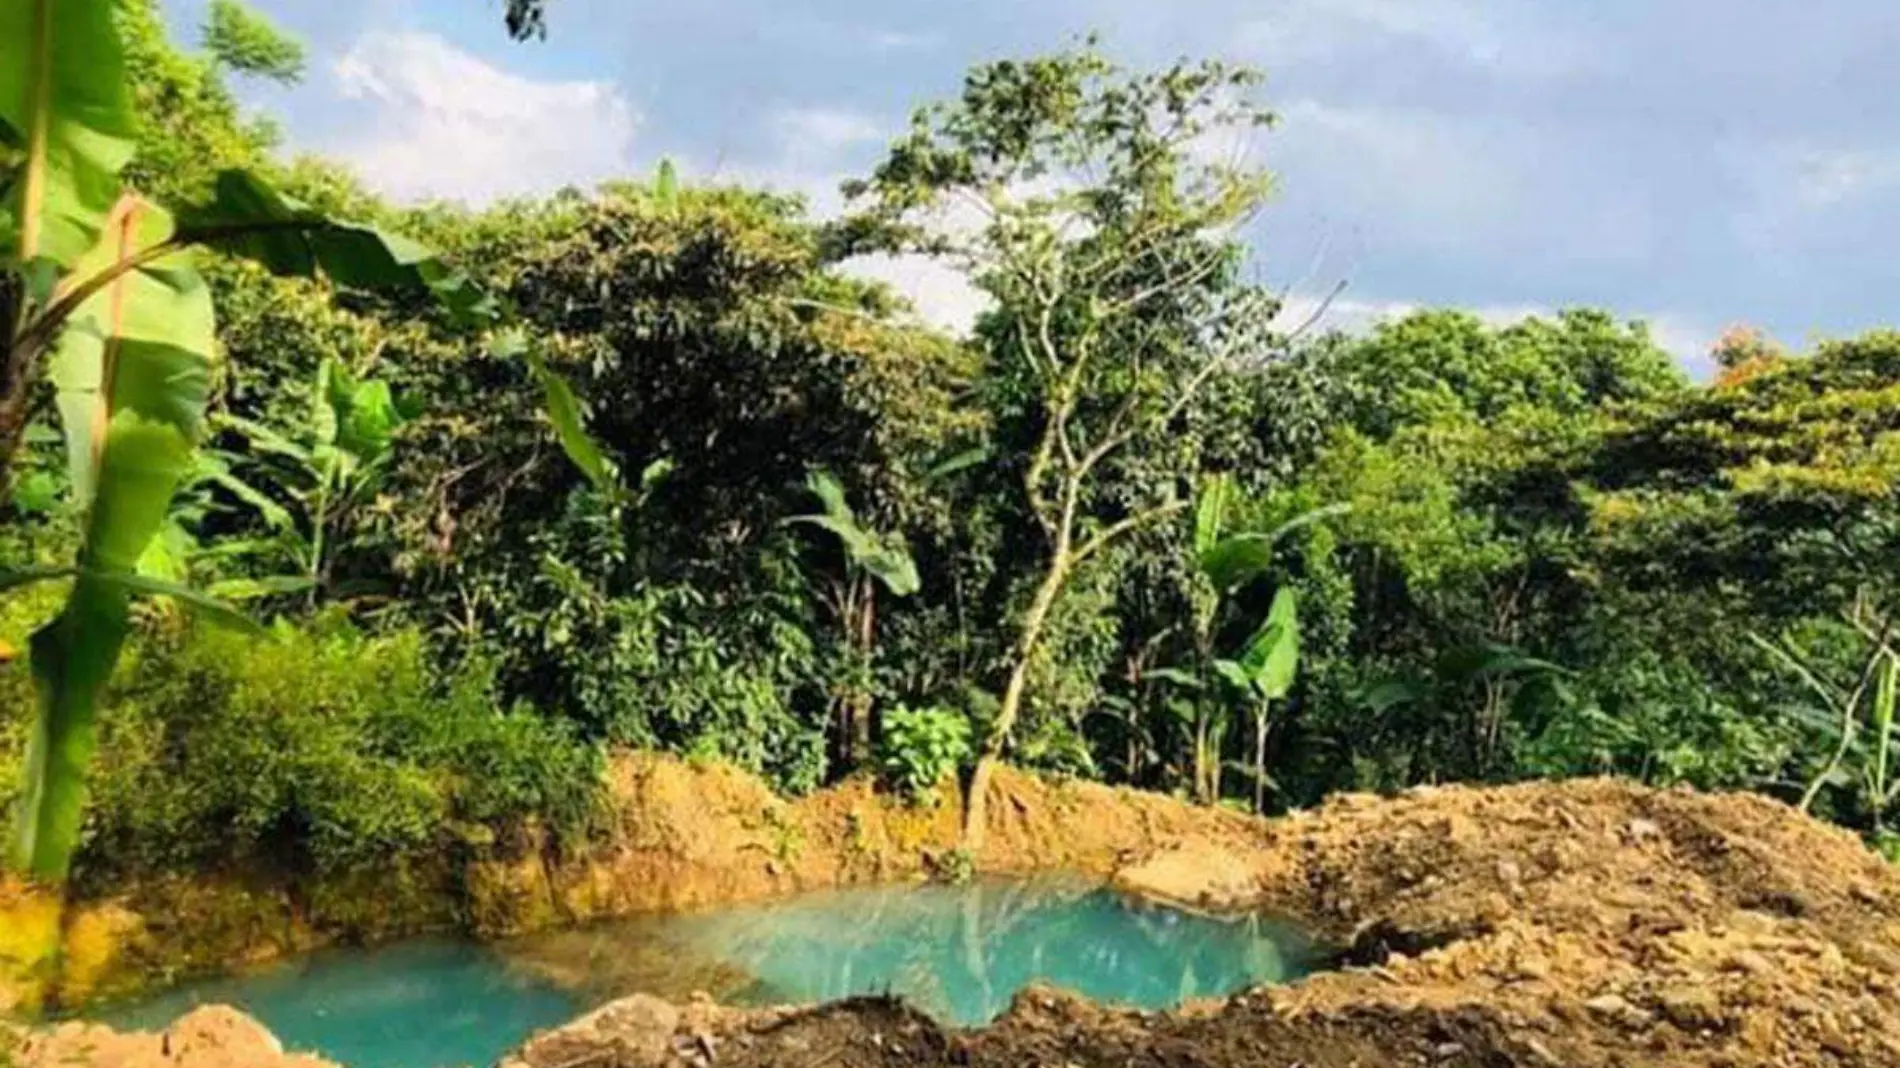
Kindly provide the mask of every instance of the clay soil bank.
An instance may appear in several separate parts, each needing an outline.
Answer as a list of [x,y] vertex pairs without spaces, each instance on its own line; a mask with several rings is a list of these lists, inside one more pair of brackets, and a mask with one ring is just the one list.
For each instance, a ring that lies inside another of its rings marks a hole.
[[[1900,1066],[1900,874],[1851,837],[1760,797],[1655,791],[1610,781],[1421,790],[1393,799],[1343,795],[1317,810],[1269,823],[1192,807],[1160,797],[1010,774],[996,780],[983,871],[1065,868],[1108,875],[1130,891],[1213,909],[1262,908],[1295,918],[1349,950],[1340,970],[1173,1013],[1113,1012],[1051,990],[1028,990],[1002,1019],[982,1031],[949,1031],[891,1001],[864,1000],[796,1010],[745,1011],[635,997],[528,1043],[510,1063],[518,1068],[678,1065],[1033,1065],[1572,1066]],[[622,822],[614,842],[589,858],[555,862],[538,853],[469,869],[469,922],[490,933],[509,933],[646,909],[692,907],[812,888],[920,876],[955,839],[955,806],[921,812],[893,805],[857,784],[787,803],[733,771],[634,757],[616,764],[614,788]],[[87,1028],[32,1040],[25,1065],[86,1064]],[[220,1061],[177,1057],[126,1063],[212,1066]]]

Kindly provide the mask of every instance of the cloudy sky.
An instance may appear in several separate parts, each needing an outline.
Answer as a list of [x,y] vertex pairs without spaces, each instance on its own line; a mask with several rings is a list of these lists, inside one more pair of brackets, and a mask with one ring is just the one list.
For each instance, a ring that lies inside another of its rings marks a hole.
[[[668,154],[691,176],[743,179],[808,193],[822,210],[840,178],[863,171],[915,104],[954,92],[965,67],[984,58],[1050,49],[1097,28],[1120,59],[1143,64],[1213,53],[1263,66],[1281,124],[1252,149],[1282,180],[1282,196],[1254,236],[1262,273],[1308,298],[1344,279],[1350,290],[1330,316],[1347,327],[1422,304],[1458,304],[1500,319],[1564,305],[1601,305],[1650,322],[1659,339],[1693,365],[1725,324],[1755,322],[1792,344],[1900,320],[1900,63],[1900,6],[1889,0],[551,0],[550,40],[512,44],[501,30],[500,0],[252,0],[311,47],[310,75],[294,90],[247,86],[246,99],[281,118],[292,145],[343,157],[390,195],[484,200],[647,171]],[[897,266],[888,272],[948,322],[969,314],[968,297],[934,274]],[[181,30],[198,23],[204,0],[169,0]]]

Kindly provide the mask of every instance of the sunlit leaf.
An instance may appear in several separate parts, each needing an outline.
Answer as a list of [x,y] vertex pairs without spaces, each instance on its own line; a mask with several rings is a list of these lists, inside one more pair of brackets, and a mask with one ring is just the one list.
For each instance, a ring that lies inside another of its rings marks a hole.
[[69,267],[96,246],[119,193],[119,175],[134,152],[134,119],[125,73],[123,50],[114,21],[112,0],[6,0],[0,4],[0,120],[13,134],[26,158],[10,187],[6,215],[11,219],[9,252],[17,250],[19,263],[44,260]]
[[338,220],[281,193],[251,171],[233,170],[219,174],[211,202],[180,213],[181,238],[256,262],[276,274],[305,277],[325,276],[340,286],[362,289],[426,288],[458,322],[474,325],[494,318],[495,304],[462,274],[449,268],[434,252],[416,242],[369,224]]
[[565,378],[550,368],[538,355],[530,354],[527,358],[532,372],[542,385],[546,411],[566,455],[597,489],[605,494],[619,491],[618,469],[599,447],[586,428],[586,410]]
[[[203,429],[215,340],[209,292],[184,253],[172,253],[125,272],[77,306],[58,344],[51,371],[66,435],[76,497],[85,514],[76,580],[62,613],[33,636],[31,660],[40,698],[18,810],[12,854],[14,863],[48,879],[64,878],[76,843],[85,769],[93,748],[97,702],[126,636],[129,596],[138,591],[191,599],[191,592],[137,576],[139,561],[165,521],[174,491],[194,465],[193,448]],[[115,210],[99,246],[80,260],[79,271],[94,272],[162,243],[172,234],[170,218],[153,206],[128,197]]]

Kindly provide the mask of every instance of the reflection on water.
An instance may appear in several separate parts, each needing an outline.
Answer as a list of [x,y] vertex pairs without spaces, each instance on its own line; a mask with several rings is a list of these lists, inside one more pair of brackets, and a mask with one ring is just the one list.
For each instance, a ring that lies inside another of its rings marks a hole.
[[492,947],[430,938],[371,950],[333,950],[248,976],[190,984],[134,1006],[105,1009],[95,1015],[116,1026],[157,1029],[198,1004],[233,1003],[261,1019],[292,1049],[316,1052],[354,1068],[450,1068],[488,1065],[539,1029],[554,1026],[611,997],[640,990],[679,1000],[699,990],[732,1004],[811,1002],[864,993],[895,992],[949,1023],[980,1024],[1003,1010],[1016,991],[1038,979],[1105,1001],[1155,1008],[1296,976],[1308,966],[1308,944],[1285,926],[1258,919],[1224,922],[1133,904],[1085,884],[985,880],[963,887],[913,886],[823,893],[772,903],[621,922]]
[[984,880],[966,886],[899,887],[819,893],[779,902],[613,925],[567,934],[558,953],[544,943],[522,945],[519,958],[547,974],[587,974],[602,995],[641,989],[676,997],[692,992],[665,983],[669,972],[726,1001],[756,1004],[818,1001],[865,993],[894,992],[947,1022],[982,1023],[1004,1010],[1013,994],[1036,979],[1075,990],[1101,1001],[1155,1009],[1297,976],[1307,969],[1311,949],[1295,930],[1257,918],[1226,922],[1133,903],[1085,884]]

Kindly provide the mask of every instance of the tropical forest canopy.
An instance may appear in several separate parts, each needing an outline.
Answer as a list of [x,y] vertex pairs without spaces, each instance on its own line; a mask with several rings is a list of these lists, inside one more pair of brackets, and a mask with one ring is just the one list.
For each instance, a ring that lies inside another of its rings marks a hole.
[[[471,329],[444,288],[346,286],[334,269],[296,278],[216,244],[197,263],[219,316],[202,441],[130,573],[242,609],[264,632],[221,625],[178,599],[131,599],[122,656],[101,697],[77,871],[99,881],[252,860],[330,876],[538,827],[575,846],[596,832],[604,760],[613,747],[653,748],[740,765],[791,793],[864,772],[923,802],[996,761],[1278,813],[1340,791],[1591,774],[1766,791],[1887,842],[1895,664],[1889,645],[1900,534],[1900,334],[1876,333],[1791,352],[1744,330],[1722,340],[1714,382],[1692,383],[1638,321],[1582,307],[1501,327],[1454,308],[1424,310],[1353,336],[1287,317],[1241,232],[1273,203],[1264,171],[1206,159],[1202,139],[1262,127],[1271,115],[1254,72],[1211,62],[1129,71],[1079,49],[978,65],[957,97],[928,106],[829,220],[774,192],[694,182],[659,164],[601,188],[475,209],[388,205],[330,162],[282,156],[273,127],[236,107],[227,78],[297,78],[302,51],[234,5],[219,5],[199,51],[169,42],[151,0],[118,3],[135,126],[126,186],[158,206],[205,204],[240,169],[304,206],[418,240],[464,271],[493,312]],[[50,379],[31,390],[0,522],[0,568],[11,574],[72,566],[86,514]],[[0,594],[0,802],[21,800],[39,701],[23,650],[73,592],[54,581]],[[931,256],[964,271],[990,304],[967,338],[930,329],[893,292],[845,269],[866,252]],[[514,5],[510,26],[531,33],[539,5]]]

